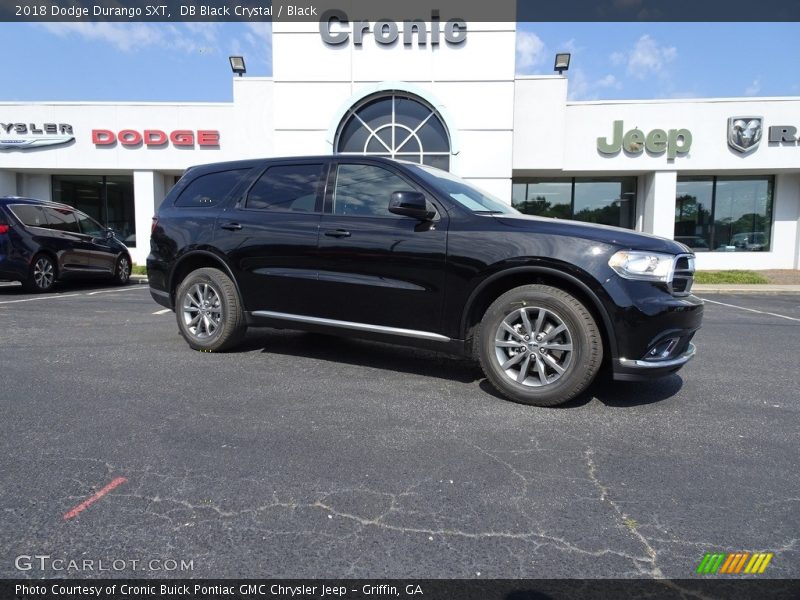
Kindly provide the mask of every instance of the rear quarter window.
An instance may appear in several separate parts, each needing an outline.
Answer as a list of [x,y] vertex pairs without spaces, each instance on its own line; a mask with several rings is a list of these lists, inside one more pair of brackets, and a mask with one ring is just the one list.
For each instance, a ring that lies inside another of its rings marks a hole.
[[10,210],[14,215],[23,225],[31,227],[46,227],[47,223],[42,206],[21,204],[19,205],[13,205],[9,207]]
[[249,173],[250,169],[236,169],[205,174],[194,179],[182,190],[173,205],[177,207],[212,207],[224,200],[232,191]]

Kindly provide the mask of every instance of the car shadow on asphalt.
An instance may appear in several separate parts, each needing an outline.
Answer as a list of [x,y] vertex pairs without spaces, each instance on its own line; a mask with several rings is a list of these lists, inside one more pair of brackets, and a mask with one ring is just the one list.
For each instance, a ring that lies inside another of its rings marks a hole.
[[250,352],[258,350],[263,352],[325,361],[458,381],[462,383],[470,383],[481,379],[483,375],[477,363],[450,354],[353,338],[322,334],[283,330],[259,329],[248,334],[244,341],[235,348],[232,352]]
[[[560,409],[573,409],[582,407],[596,399],[607,407],[618,408],[627,408],[652,404],[664,401],[676,395],[681,389],[683,385],[683,380],[678,374],[672,374],[662,378],[637,382],[629,382],[615,381],[606,373],[601,373],[593,383],[583,392],[571,400],[565,403],[551,408]],[[487,393],[501,399],[506,399],[497,392],[485,378],[480,384],[481,389]]]
[[[352,365],[423,376],[434,377],[465,383],[480,381],[479,387],[485,392],[499,399],[506,400],[485,378],[477,362],[449,354],[414,348],[339,336],[283,330],[258,329],[248,334],[245,340],[232,352],[250,352],[255,351]],[[586,391],[570,401],[555,408],[564,409],[581,407],[596,399],[608,407],[623,408],[651,404],[665,400],[677,394],[683,386],[683,380],[675,374],[660,379],[640,382],[625,382],[613,381],[607,374],[601,374]]]

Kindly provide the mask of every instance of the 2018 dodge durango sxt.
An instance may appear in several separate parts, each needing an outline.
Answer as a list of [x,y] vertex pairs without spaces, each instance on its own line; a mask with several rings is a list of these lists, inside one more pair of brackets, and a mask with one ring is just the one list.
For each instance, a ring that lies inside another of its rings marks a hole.
[[691,340],[701,324],[703,302],[691,294],[695,258],[686,246],[673,241],[618,228],[524,215],[458,177],[434,168],[380,158],[336,155],[332,156],[237,161],[190,168],[165,199],[155,218],[147,267],[152,296],[158,303],[175,311],[180,332],[193,349],[218,352],[235,347],[248,326],[268,326],[340,334],[414,345],[477,357],[488,380],[509,399],[536,405],[553,405],[567,401],[585,389],[603,366],[617,379],[632,380],[665,375],[679,370],[696,352]]

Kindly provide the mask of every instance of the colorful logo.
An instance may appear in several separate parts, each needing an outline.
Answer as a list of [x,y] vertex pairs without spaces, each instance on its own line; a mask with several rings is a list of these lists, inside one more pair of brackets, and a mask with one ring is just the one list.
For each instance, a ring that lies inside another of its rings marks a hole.
[[740,552],[738,553],[706,553],[696,570],[696,574],[762,574],[765,570],[773,557],[774,553],[756,553]]

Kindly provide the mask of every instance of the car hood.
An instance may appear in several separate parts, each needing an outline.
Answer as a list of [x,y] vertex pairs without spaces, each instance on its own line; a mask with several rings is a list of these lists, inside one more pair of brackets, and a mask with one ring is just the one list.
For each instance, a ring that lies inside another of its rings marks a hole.
[[632,231],[624,228],[567,220],[519,214],[521,215],[491,215],[498,223],[513,228],[527,230],[535,233],[577,237],[619,247],[623,249],[641,250],[671,254],[692,253],[688,247],[672,240],[649,234]]

